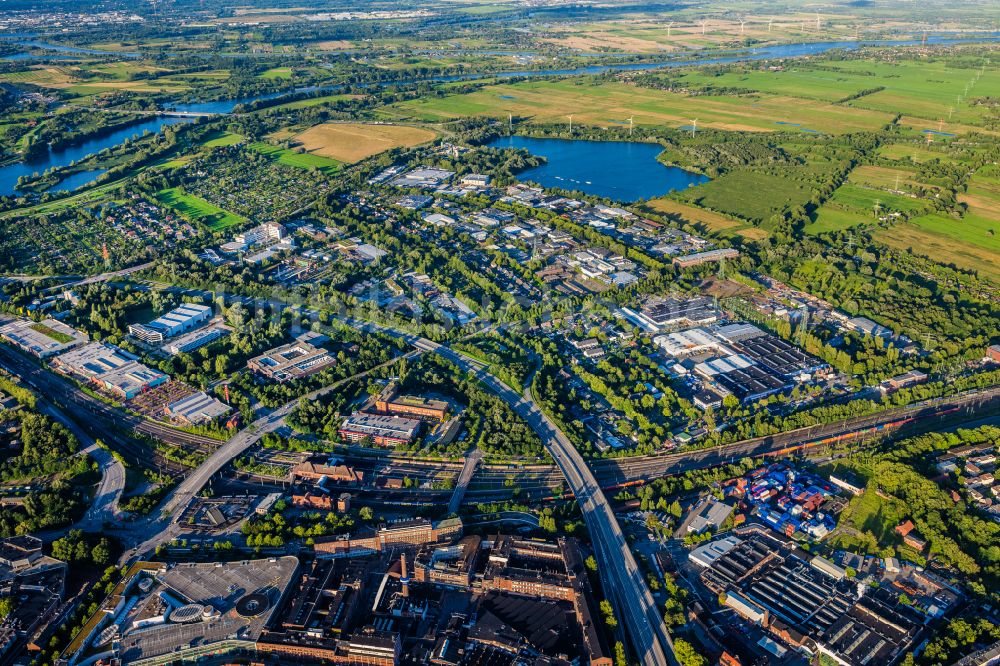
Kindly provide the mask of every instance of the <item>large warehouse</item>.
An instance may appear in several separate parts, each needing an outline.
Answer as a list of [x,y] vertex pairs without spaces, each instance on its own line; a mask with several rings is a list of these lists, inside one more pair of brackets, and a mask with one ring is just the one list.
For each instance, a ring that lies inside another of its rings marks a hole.
[[185,304],[146,324],[133,324],[128,327],[129,333],[136,338],[145,342],[158,345],[168,338],[176,336],[194,329],[210,319],[212,315],[212,308],[201,304]]

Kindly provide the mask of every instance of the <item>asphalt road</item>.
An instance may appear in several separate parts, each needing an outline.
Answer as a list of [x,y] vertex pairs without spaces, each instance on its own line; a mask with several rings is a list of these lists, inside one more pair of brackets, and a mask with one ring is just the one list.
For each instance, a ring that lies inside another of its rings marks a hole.
[[[119,503],[125,484],[125,468],[109,451],[97,445],[95,439],[79,425],[77,421],[69,417],[56,402],[52,393],[44,389],[44,383],[36,387],[37,409],[54,420],[62,424],[74,434],[83,446],[77,455],[88,455],[97,462],[101,476],[90,507],[80,521],[64,529],[78,528],[90,531],[100,530],[104,522],[114,520],[119,512]],[[12,374],[23,378],[27,376],[44,382],[44,379],[38,379],[35,374],[44,372],[4,346],[0,344],[0,366]]]
[[480,381],[508,404],[539,436],[565,477],[580,506],[591,536],[607,596],[611,599],[618,619],[626,626],[640,662],[648,666],[670,664],[677,664],[671,640],[655,602],[607,499],[581,455],[565,435],[540,409],[528,390],[519,394],[464,355],[422,338],[416,346],[438,353],[464,370],[475,374]]

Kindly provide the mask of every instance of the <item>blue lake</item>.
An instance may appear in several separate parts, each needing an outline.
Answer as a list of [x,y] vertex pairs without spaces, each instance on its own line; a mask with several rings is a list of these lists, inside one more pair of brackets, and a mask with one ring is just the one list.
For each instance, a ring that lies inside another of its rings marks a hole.
[[573,140],[511,136],[494,140],[488,146],[499,148],[522,148],[535,155],[547,157],[548,163],[518,173],[519,180],[535,182],[543,186],[579,191],[624,202],[664,195],[671,191],[707,182],[707,177],[675,167],[669,167],[656,160],[663,148],[656,144],[632,142]]

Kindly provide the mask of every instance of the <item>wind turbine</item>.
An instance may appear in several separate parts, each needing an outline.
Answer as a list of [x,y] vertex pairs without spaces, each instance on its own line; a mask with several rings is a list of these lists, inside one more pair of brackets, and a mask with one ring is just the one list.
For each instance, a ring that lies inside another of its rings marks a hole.
[[633,124],[634,126],[633,120],[634,116],[630,116],[628,119],[629,123],[629,136],[631,139],[633,132]]
[[572,129],[573,127],[572,123],[573,119],[573,114],[570,114],[567,116],[569,120],[569,132],[572,133]]
[[745,31],[745,20],[741,18],[740,20],[739,18],[740,28],[740,36],[744,35]]
[[703,19],[701,22],[701,26],[702,30],[701,29],[701,34],[704,35],[706,34],[706,28],[707,20]]
[[770,33],[772,29],[772,25],[774,20],[773,17],[768,19],[768,32]]
[[509,129],[512,134],[513,132],[512,114],[508,114],[509,125]]
[[697,129],[698,118],[695,119],[693,119],[692,124],[692,137],[694,137],[696,133]]
[[820,16],[818,12],[816,14],[816,28],[817,32],[821,30],[821,25]]
[[878,217],[881,207],[880,200],[876,199],[874,206],[874,210],[875,218],[878,219]]
[[668,22],[667,26],[668,32],[668,40],[671,36],[672,28],[674,24],[673,20],[672,22]]

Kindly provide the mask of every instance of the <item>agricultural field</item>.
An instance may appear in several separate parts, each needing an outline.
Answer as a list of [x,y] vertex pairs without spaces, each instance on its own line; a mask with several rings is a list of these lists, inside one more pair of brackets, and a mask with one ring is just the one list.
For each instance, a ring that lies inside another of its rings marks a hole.
[[677,217],[684,222],[695,225],[699,229],[718,236],[726,236],[735,235],[750,240],[758,240],[768,237],[767,231],[742,221],[731,218],[719,213],[707,210],[664,197],[650,200],[646,205],[653,212]]
[[185,192],[179,186],[158,191],[155,198],[158,202],[177,211],[181,216],[204,225],[213,231],[244,223],[247,219],[216,206],[200,198]]
[[296,136],[294,140],[312,156],[328,158],[345,163],[353,163],[373,155],[398,147],[411,147],[434,140],[438,134],[428,129],[398,125],[376,125],[345,123],[327,123],[312,127]]
[[777,131],[840,133],[876,130],[892,119],[887,113],[847,108],[800,98],[762,94],[752,98],[706,95],[692,96],[620,83],[598,82],[592,79],[577,78],[557,81],[535,81],[513,84],[490,85],[471,93],[409,101],[381,109],[386,117],[431,121],[441,121],[466,116],[514,117],[540,123],[565,123],[569,114],[574,114],[574,122],[605,127],[626,122],[632,116],[635,124],[687,129],[696,117],[699,127],[733,131]]
[[[792,64],[779,70],[753,68],[733,69],[718,75],[694,69],[680,77],[679,82],[687,86],[737,89],[830,102],[840,102],[851,108],[902,114],[911,117],[907,123],[919,131],[939,128],[938,120],[943,120],[946,133],[958,133],[976,129],[995,116],[986,105],[969,105],[968,100],[986,95],[1000,87],[1000,73],[994,68],[980,69],[981,58],[957,57],[932,60],[903,60],[891,62],[870,59],[813,61]],[[965,100],[959,104],[958,96]]]
[[595,21],[554,26],[540,39],[543,43],[586,52],[612,52],[649,53],[672,52],[726,46],[741,38],[758,40],[762,43],[785,41],[800,41],[815,37],[815,14],[786,13],[774,15],[772,25],[763,17],[748,17],[742,29],[738,20],[713,18],[708,19],[692,18],[677,20],[669,26],[662,20],[651,20],[640,16],[611,21]]

